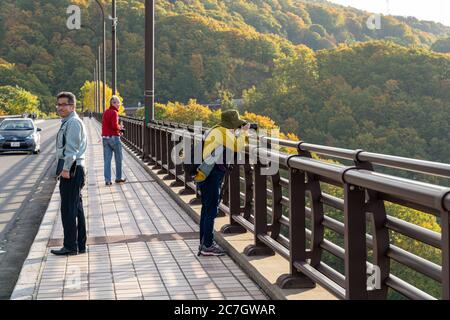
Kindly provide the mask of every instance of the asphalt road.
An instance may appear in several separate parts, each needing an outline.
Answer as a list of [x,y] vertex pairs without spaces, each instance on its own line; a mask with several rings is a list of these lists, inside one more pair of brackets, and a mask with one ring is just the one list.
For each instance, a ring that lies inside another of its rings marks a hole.
[[37,126],[42,129],[41,136],[41,153],[37,155],[19,154],[0,154],[0,299],[8,299],[12,292],[17,281],[23,262],[27,256],[48,205],[56,183],[54,176],[55,159],[54,150],[56,135],[60,125],[60,120],[50,120],[42,122],[38,121]]

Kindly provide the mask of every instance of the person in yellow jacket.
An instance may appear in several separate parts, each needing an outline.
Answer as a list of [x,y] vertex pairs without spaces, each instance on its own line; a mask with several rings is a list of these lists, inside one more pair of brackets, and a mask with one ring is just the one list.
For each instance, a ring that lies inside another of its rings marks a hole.
[[199,255],[212,256],[220,256],[226,253],[214,242],[214,221],[218,212],[222,184],[228,165],[234,160],[234,156],[229,158],[227,156],[227,149],[233,153],[242,151],[246,144],[248,130],[251,126],[247,122],[241,119],[237,110],[222,111],[221,122],[210,130],[205,139],[203,151],[203,162],[200,166],[194,180],[198,185],[201,192],[202,207],[201,211],[200,228],[200,240]]

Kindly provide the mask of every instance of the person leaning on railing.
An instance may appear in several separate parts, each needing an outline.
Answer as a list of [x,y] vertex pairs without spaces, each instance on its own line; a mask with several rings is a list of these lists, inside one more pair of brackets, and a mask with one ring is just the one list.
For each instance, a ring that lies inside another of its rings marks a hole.
[[[210,256],[220,256],[225,254],[222,248],[215,243],[214,238],[214,221],[217,215],[220,202],[222,184],[229,165],[235,159],[227,159],[227,155],[226,148],[235,152],[240,152],[245,146],[247,133],[250,126],[247,122],[241,119],[237,110],[222,111],[221,122],[209,131],[205,139],[203,151],[203,162],[200,166],[194,180],[198,185],[201,192],[201,197],[202,205],[200,223],[200,238],[199,255]],[[239,131],[240,135],[236,135]]]

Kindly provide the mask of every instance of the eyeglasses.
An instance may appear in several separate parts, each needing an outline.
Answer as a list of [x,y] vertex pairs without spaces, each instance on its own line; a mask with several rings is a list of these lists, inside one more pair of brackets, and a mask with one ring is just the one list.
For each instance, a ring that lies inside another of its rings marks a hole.
[[61,107],[65,107],[73,105],[73,103],[69,104],[63,103],[65,104],[56,104],[55,108],[56,107],[57,108]]

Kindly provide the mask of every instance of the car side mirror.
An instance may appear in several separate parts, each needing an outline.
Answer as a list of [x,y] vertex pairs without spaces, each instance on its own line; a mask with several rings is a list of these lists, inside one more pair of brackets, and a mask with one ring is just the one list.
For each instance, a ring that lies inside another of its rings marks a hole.
[[38,133],[39,132],[43,130],[41,128],[37,128]]

